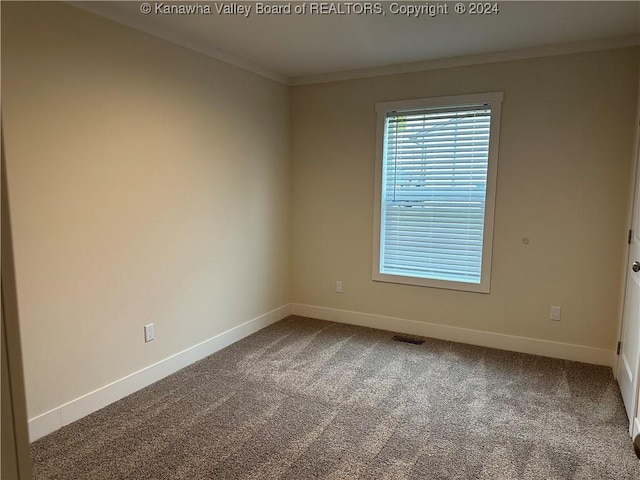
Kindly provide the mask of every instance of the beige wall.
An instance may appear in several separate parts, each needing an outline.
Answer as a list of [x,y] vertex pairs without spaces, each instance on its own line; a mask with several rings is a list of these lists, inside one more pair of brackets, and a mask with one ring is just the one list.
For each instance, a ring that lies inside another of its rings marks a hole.
[[[29,418],[33,417],[287,303],[289,265],[289,96],[288,87],[60,3],[21,4],[2,2],[2,72],[4,125]],[[143,343],[143,324],[155,322],[156,341]]]
[[[490,64],[292,88],[292,113],[293,205],[292,302],[302,303],[554,341],[613,349],[617,334],[620,277],[626,241],[626,214],[638,78],[638,49],[627,49]],[[371,281],[375,130],[375,102],[493,91],[504,91],[498,173],[491,295],[478,294],[375,282]],[[562,322],[549,321],[549,306],[562,305]],[[344,281],[344,294],[334,294],[334,280]],[[531,240],[527,246],[521,241],[523,236]]]
[[[322,306],[611,349],[616,339],[620,277],[626,237],[625,219],[638,77],[638,49],[628,49],[459,68],[290,88],[63,4],[2,3],[2,74],[7,160],[29,418],[38,415],[289,302]],[[496,211],[492,293],[487,295],[372,282],[371,278],[375,131],[374,102],[504,90]],[[156,341],[144,345],[142,325],[155,322]],[[563,322],[549,322],[549,305],[563,306]],[[335,279],[344,281],[344,294],[333,294]]]

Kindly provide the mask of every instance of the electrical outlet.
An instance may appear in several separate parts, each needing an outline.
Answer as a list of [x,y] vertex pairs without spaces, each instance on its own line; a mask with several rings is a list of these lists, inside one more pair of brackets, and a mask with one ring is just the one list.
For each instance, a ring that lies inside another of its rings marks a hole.
[[335,292],[338,293],[343,293],[343,286],[342,281],[336,281],[335,284]]
[[561,319],[561,307],[559,306],[551,306],[550,315],[550,320],[555,321],[560,321]]
[[154,340],[154,325],[155,324],[151,323],[149,324],[144,326],[145,342],[146,343],[150,342],[150,341]]

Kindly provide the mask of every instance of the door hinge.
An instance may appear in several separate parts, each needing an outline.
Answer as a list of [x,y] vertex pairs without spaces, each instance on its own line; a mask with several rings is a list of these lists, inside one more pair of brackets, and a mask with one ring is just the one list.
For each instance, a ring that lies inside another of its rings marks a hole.
[[632,234],[632,230],[630,229],[628,233],[628,244],[631,244]]
[[617,355],[620,355],[621,349],[621,344],[620,340],[617,344]]

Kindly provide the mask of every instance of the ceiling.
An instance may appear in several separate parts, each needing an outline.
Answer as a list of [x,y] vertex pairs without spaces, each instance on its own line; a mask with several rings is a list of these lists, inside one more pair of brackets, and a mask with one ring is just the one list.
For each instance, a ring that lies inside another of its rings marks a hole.
[[[617,1],[502,1],[498,2],[499,13],[488,15],[457,14],[454,10],[455,2],[440,2],[448,6],[448,14],[411,16],[393,12],[392,5],[424,5],[428,2],[380,2],[382,14],[302,14],[260,15],[256,13],[256,2],[182,2],[193,5],[210,6],[211,14],[189,15],[165,15],[155,12],[156,4],[177,5],[181,2],[150,2],[153,11],[146,16],[140,12],[142,2],[132,1],[70,2],[75,6],[286,83],[296,84],[388,72],[389,66],[414,65],[414,69],[425,69],[454,57],[474,64],[474,59],[495,58],[496,52],[525,52],[525,56],[536,56],[535,52],[549,51],[550,46],[565,46],[566,51],[582,51],[605,46],[623,46],[640,44],[640,1]],[[223,6],[239,5],[252,7],[249,15],[219,14],[217,8]],[[308,9],[313,2],[266,2],[263,4],[280,5],[291,3],[293,7],[306,3]],[[342,2],[341,9],[347,12],[347,2]]]

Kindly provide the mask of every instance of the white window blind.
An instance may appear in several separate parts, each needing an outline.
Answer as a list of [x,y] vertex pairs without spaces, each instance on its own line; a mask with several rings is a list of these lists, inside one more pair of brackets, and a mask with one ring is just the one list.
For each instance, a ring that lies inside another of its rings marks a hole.
[[487,197],[492,119],[492,106],[490,102],[384,111],[380,204],[379,274],[479,285],[483,279],[483,260],[487,259],[485,242]]

